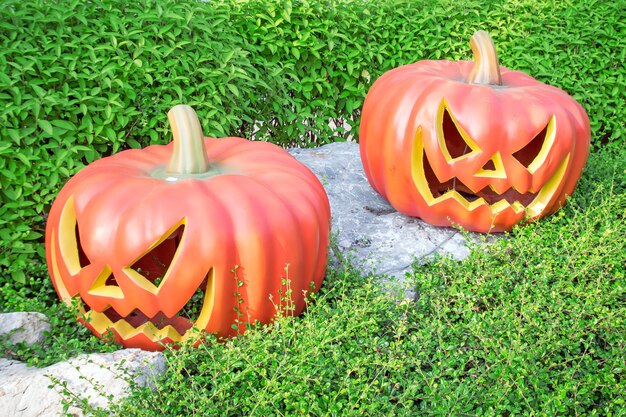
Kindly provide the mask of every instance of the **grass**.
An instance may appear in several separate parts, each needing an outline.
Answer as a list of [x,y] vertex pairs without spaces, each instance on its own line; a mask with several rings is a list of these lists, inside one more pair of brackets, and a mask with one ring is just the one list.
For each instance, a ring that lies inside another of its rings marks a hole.
[[418,299],[399,302],[382,289],[376,276],[362,276],[347,258],[341,266],[330,270],[324,285],[303,317],[279,319],[272,325],[251,330],[247,335],[220,344],[211,339],[196,349],[187,347],[166,353],[169,369],[154,389],[136,387],[130,398],[106,412],[91,410],[97,415],[169,416],[308,415],[318,416],[405,415],[465,416],[552,415],[624,416],[626,384],[626,222],[626,179],[622,164],[626,151],[606,148],[593,154],[577,191],[566,207],[548,219],[513,230],[507,237],[473,247],[470,257],[461,262],[442,257],[427,265],[416,266],[406,281],[418,291]]

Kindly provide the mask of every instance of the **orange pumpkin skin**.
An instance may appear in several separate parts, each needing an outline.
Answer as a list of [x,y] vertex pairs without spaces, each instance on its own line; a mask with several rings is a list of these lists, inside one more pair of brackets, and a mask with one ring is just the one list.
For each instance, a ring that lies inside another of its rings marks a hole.
[[[225,337],[244,330],[243,322],[269,323],[276,314],[276,307],[287,294],[285,279],[289,279],[293,309],[289,314],[299,315],[306,306],[305,293],[318,290],[324,277],[330,228],[330,208],[324,189],[312,172],[281,148],[270,143],[249,141],[239,138],[204,138],[207,156],[221,171],[215,175],[193,175],[177,178],[159,174],[170,157],[173,145],[151,146],[141,150],[128,150],[97,161],[84,168],[63,187],[50,211],[46,232],[47,261],[54,286],[61,299],[67,303],[78,302],[79,312],[87,314],[82,320],[98,337],[112,329],[117,341],[127,347],[137,347],[148,350],[161,350],[166,343],[182,341],[194,336],[187,330],[192,323],[177,316],[201,285],[205,288],[203,307],[193,327]],[[149,259],[176,250],[160,283],[149,277],[149,269],[159,269]]]
[[588,157],[590,142],[589,120],[582,106],[560,89],[541,83],[524,73],[500,67],[501,85],[470,83],[466,81],[474,66],[473,62],[421,61],[394,69],[382,75],[373,85],[366,96],[360,127],[360,153],[366,175],[372,187],[400,212],[439,226],[459,225],[468,230],[482,232],[507,231],[522,220],[539,218],[556,211],[573,191]]

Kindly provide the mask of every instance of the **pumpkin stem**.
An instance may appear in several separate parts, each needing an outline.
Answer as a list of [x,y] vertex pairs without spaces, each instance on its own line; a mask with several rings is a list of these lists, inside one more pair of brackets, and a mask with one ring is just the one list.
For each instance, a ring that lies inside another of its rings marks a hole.
[[201,126],[198,118],[193,108],[187,105],[176,105],[168,113],[168,117],[173,135],[173,152],[165,171],[166,173],[179,174],[199,174],[209,171],[210,165],[206,154],[206,150]]
[[492,39],[488,33],[483,30],[478,30],[472,37],[470,41],[470,46],[474,55],[474,65],[469,75],[466,80],[467,83],[474,84],[479,84],[502,85],[500,70],[495,46]]

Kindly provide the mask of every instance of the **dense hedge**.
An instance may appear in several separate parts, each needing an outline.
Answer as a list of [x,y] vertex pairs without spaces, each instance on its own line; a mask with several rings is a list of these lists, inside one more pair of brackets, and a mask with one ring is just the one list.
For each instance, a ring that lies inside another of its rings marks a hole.
[[[0,283],[10,276],[20,281],[42,272],[43,246],[41,242],[46,212],[60,186],[84,164],[126,148],[170,141],[164,112],[174,104],[184,102],[196,107],[207,135],[236,135],[271,141],[286,146],[310,146],[358,135],[359,110],[370,84],[386,70],[422,59],[469,59],[468,39],[476,29],[487,29],[497,44],[502,65],[528,72],[540,80],[564,88],[586,107],[592,123],[593,141],[597,144],[623,139],[626,129],[617,109],[624,109],[626,43],[625,2],[575,1],[438,1],[382,2],[373,0],[279,1],[253,1],[221,0],[208,2],[182,1],[26,1],[2,0],[0,10],[0,241]],[[331,129],[346,122],[352,131]]]

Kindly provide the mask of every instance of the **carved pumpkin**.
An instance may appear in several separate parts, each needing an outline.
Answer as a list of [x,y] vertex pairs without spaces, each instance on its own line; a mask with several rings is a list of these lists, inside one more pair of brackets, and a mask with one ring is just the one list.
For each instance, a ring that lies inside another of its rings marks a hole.
[[[188,106],[176,106],[168,114],[174,137],[173,144],[126,151],[94,162],[75,175],[61,190],[50,211],[46,232],[46,247],[48,267],[57,293],[66,304],[77,304],[80,320],[99,337],[112,329],[117,341],[125,346],[153,350],[162,349],[164,343],[198,339],[198,329],[222,336],[231,336],[244,329],[244,322],[269,322],[276,314],[276,308],[288,299],[292,309],[286,313],[298,315],[304,310],[306,293],[319,289],[325,273],[330,223],[330,208],[324,189],[312,172],[281,148],[267,142],[253,142],[238,138],[204,138],[195,112]],[[189,313],[186,306],[195,302],[198,310]]]
[[422,61],[394,69],[384,74],[373,84],[365,100],[360,127],[360,153],[366,175],[372,187],[390,202],[395,209],[407,215],[419,217],[432,224],[442,226],[457,224],[468,230],[483,232],[507,231],[522,220],[539,218],[556,211],[573,191],[588,157],[590,142],[589,120],[582,106],[562,90],[537,81],[527,74],[499,66],[493,42],[486,32],[478,31],[470,42],[476,62]]

